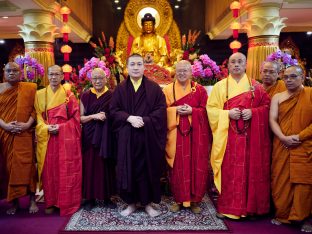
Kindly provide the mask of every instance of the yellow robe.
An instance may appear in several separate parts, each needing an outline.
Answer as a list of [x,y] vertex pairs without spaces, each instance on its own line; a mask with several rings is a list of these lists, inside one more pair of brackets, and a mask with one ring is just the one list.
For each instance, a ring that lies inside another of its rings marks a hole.
[[[230,121],[229,118],[229,110],[224,110],[224,104],[227,100],[226,97],[227,83],[227,79],[223,79],[216,84],[213,88],[208,100],[207,107],[208,117],[213,136],[213,141],[211,155],[211,163],[214,174],[214,182],[219,192],[221,192],[221,168],[226,148],[228,136],[228,130]],[[238,83],[230,75],[228,78],[228,100],[234,97],[250,90],[250,82],[245,74]]]
[[66,99],[66,94],[64,90],[66,86],[64,86],[64,89],[60,86],[55,93],[54,93],[49,85],[48,87],[37,91],[35,102],[35,107],[37,115],[37,119],[36,134],[38,140],[37,145],[37,158],[39,178],[39,182],[41,182],[41,176],[46,154],[49,138],[48,127],[42,115],[46,111],[53,108],[65,103]]

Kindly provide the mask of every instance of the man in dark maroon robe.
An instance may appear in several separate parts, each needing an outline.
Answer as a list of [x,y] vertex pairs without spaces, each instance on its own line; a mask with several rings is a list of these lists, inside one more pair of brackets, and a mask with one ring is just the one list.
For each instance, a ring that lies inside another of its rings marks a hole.
[[116,134],[118,147],[117,152],[117,188],[121,197],[129,206],[121,212],[121,215],[128,216],[136,210],[136,203],[140,202],[142,206],[145,206],[145,211],[153,218],[161,213],[154,209],[150,204],[151,202],[160,203],[160,179],[162,166],[165,161],[166,123],[166,104],[165,97],[159,86],[154,82],[143,76],[144,68],[143,58],[137,54],[132,54],[127,61],[127,66],[129,77],[117,87],[114,91],[110,109],[113,122],[113,130]]
[[95,199],[104,200],[104,206],[111,208],[116,208],[115,204],[111,202],[110,197],[115,191],[115,166],[112,158],[111,145],[111,136],[109,112],[109,106],[112,96],[112,92],[105,86],[107,82],[107,74],[100,68],[96,68],[92,71],[91,80],[93,87],[89,90],[82,94],[81,99],[80,106],[82,129],[83,176],[82,191],[83,198],[86,199],[84,206],[85,210],[91,210],[95,205]]

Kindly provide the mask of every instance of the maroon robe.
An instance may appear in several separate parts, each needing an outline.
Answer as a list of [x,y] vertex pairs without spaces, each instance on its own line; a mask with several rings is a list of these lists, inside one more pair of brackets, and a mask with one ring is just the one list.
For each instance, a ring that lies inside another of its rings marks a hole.
[[[160,203],[160,182],[161,170],[165,162],[166,122],[166,103],[164,95],[158,84],[143,76],[142,82],[136,93],[129,78],[121,83],[114,91],[111,103],[111,114],[113,122],[113,130],[116,134],[118,147],[117,152],[117,188],[123,200],[130,204],[140,201],[142,205],[146,205],[151,202]],[[135,128],[126,120],[130,115],[141,116],[144,122],[144,127],[140,128]]]
[[[269,109],[270,99],[268,95],[260,84],[253,82],[255,88],[253,102],[252,99],[252,92],[250,91],[243,93],[228,100],[224,105],[225,111],[237,107],[241,109],[252,109],[252,117],[250,121],[245,121],[245,125],[241,117],[237,122],[231,119],[228,133],[228,140],[224,158],[222,164],[221,193],[218,200],[218,212],[225,214],[229,214],[239,216],[245,216],[251,214],[265,214],[269,212],[270,204],[270,159],[271,149],[269,125]],[[237,127],[244,132],[239,135]]]
[[176,202],[180,203],[188,201],[197,202],[201,201],[207,190],[209,155],[212,139],[211,132],[209,128],[206,106],[207,100],[207,91],[200,85],[196,85],[196,91],[192,92],[176,101],[172,106],[177,106],[187,104],[192,107],[192,121],[191,125],[187,116],[180,116],[177,133],[176,154],[174,160],[173,168],[170,173],[171,189]]
[[89,90],[81,95],[81,101],[84,107],[86,116],[101,112],[105,112],[107,119],[104,121],[99,121],[93,120],[83,124],[82,129],[82,136],[83,180],[82,188],[83,198],[90,200],[91,199],[98,199],[102,200],[109,199],[115,190],[115,166],[112,159],[111,144],[111,135],[109,110],[109,106],[112,95],[111,91],[106,92],[98,98]]

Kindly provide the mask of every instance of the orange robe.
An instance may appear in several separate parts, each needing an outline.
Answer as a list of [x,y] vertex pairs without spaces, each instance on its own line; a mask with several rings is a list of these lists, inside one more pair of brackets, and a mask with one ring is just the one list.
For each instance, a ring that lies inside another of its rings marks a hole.
[[278,122],[284,135],[288,136],[290,135],[299,134],[299,138],[302,143],[297,147],[290,150],[285,148],[277,137],[274,138],[272,160],[272,195],[276,210],[276,217],[280,222],[288,223],[291,221],[301,221],[309,217],[312,211],[312,88],[306,88],[279,104],[278,116]]
[[271,98],[276,94],[282,92],[286,90],[286,87],[284,81],[280,80],[277,80],[275,84],[267,89],[266,90],[266,91],[270,97]]
[[[192,82],[192,88],[190,81],[185,90],[182,87],[177,81],[166,86],[163,91],[165,92],[167,107],[167,122],[168,132],[166,150],[166,156],[168,164],[171,168],[170,173],[171,188],[175,202],[182,203],[186,207],[190,205],[189,202],[200,202],[207,190],[209,155],[211,147],[212,137],[209,127],[206,109],[207,98],[207,92],[202,86]],[[178,105],[189,104],[192,108],[192,114],[188,116],[179,116],[176,111]]]
[[[0,146],[2,153],[0,161],[0,198],[5,198],[9,201],[27,195],[28,192],[35,192],[36,186],[36,174],[32,128],[20,134],[14,135],[0,128]],[[18,84],[0,94],[0,118],[7,123],[12,121],[27,122],[31,116],[35,119],[34,104],[34,100],[37,87],[35,83],[27,83],[19,82]]]

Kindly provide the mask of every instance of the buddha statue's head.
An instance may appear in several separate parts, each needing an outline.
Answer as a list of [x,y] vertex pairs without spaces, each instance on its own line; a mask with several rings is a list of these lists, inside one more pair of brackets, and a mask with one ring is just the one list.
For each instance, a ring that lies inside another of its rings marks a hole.
[[141,20],[142,29],[144,34],[149,34],[154,33],[155,27],[155,22],[156,24],[155,18],[151,15],[153,14],[148,13],[147,12]]

